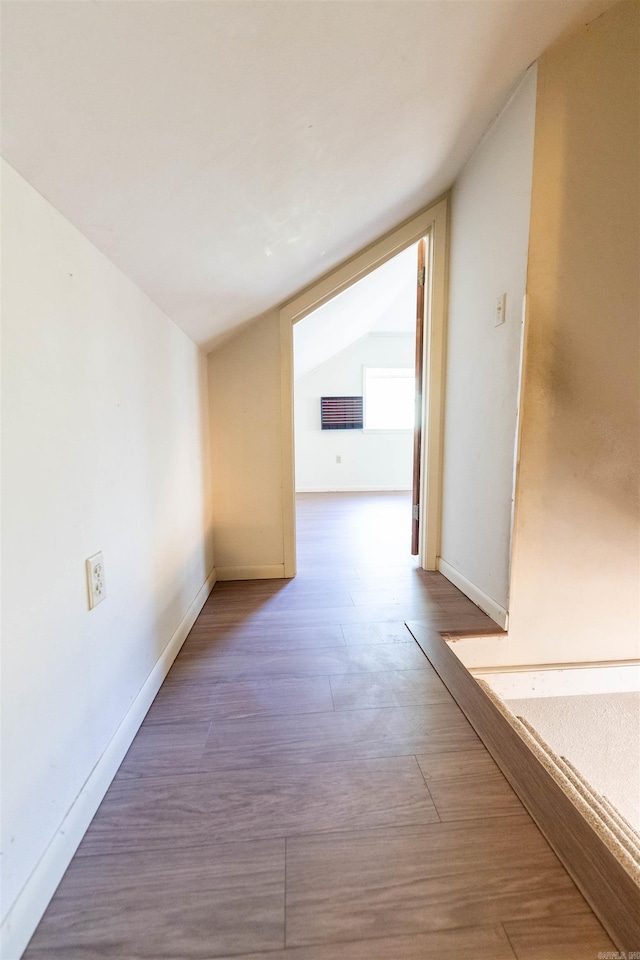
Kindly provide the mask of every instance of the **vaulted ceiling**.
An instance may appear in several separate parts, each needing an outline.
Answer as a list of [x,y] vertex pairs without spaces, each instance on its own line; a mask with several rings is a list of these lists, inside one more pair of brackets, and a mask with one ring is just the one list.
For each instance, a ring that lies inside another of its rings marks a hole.
[[394,257],[295,324],[294,329],[294,373],[297,380],[364,336],[373,333],[410,333],[415,336],[416,312],[417,243]]
[[522,72],[561,33],[600,14],[612,0],[298,0],[167,0],[152,2],[125,0],[7,0],[2,5],[2,151],[6,159],[196,341],[210,347],[226,331],[272,307],[409,216],[450,186]]

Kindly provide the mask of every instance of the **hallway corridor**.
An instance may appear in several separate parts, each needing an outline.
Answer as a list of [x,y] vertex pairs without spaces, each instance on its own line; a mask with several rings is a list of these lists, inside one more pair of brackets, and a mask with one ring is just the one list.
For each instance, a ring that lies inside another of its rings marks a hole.
[[418,570],[408,552],[410,528],[409,494],[376,494],[306,494],[298,496],[298,576],[292,581],[222,582],[215,587],[146,718],[26,952],[24,960],[209,960],[233,957],[244,960],[586,960],[615,948],[406,628],[404,620],[429,620],[437,630],[485,628],[492,622],[441,575]]

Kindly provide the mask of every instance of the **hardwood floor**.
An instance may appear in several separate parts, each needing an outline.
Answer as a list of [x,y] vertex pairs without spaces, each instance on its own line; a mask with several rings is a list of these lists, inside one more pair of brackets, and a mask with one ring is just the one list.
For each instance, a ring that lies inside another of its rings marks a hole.
[[215,587],[142,726],[26,952],[24,960],[214,960],[437,960],[449,956],[462,960],[590,960],[613,945],[406,628],[404,620],[428,621],[436,629],[485,629],[492,622],[440,575],[419,570],[409,555],[410,497],[404,494],[299,495],[298,499],[298,577],[292,581],[224,582]]

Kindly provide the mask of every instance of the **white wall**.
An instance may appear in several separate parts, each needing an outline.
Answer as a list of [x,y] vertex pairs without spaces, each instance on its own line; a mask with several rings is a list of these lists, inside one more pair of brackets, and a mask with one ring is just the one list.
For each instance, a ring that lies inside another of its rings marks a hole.
[[[536,87],[536,67],[529,70],[515,93],[463,171],[452,192],[451,219],[450,283],[441,558],[443,572],[464,581],[463,588],[474,588],[473,600],[489,599],[492,603],[491,613],[508,610],[513,486],[522,324],[522,302],[525,291],[532,175]],[[506,323],[495,326],[496,299],[506,292]]]
[[[363,367],[413,367],[415,360],[415,334],[390,335],[368,334],[312,371],[296,380],[294,386],[296,491],[383,490],[410,489],[412,480],[413,431],[408,431],[320,430],[320,396],[361,395],[363,390]],[[341,463],[336,463],[336,456],[341,456]]]
[[[17,957],[36,924],[166,668],[207,590],[206,581],[214,563],[207,536],[210,524],[205,363],[196,346],[120,272],[8,165],[2,164],[3,341],[2,370],[2,562],[2,864],[3,960]],[[84,559],[99,550],[104,552],[107,597],[93,612],[87,609]]]

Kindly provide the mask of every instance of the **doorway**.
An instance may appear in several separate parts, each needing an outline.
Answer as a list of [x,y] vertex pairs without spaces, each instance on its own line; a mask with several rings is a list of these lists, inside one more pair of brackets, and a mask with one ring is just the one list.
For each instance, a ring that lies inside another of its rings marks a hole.
[[[426,570],[435,570],[439,553],[442,428],[443,347],[444,343],[447,217],[447,201],[443,199],[407,222],[351,260],[334,270],[283,307],[280,313],[281,345],[281,393],[283,429],[282,455],[285,577],[295,577],[296,570],[294,420],[294,325],[351,290],[357,284],[425,238],[427,250],[424,285],[424,329],[422,393],[419,411],[419,423],[425,439],[420,454],[421,477],[417,497],[419,508],[416,518],[419,565]],[[332,351],[340,334],[337,327],[326,327],[328,345]]]
[[294,325],[294,432],[296,493],[406,491],[412,488],[412,465],[415,412],[414,398],[416,335],[416,245],[412,245]]

